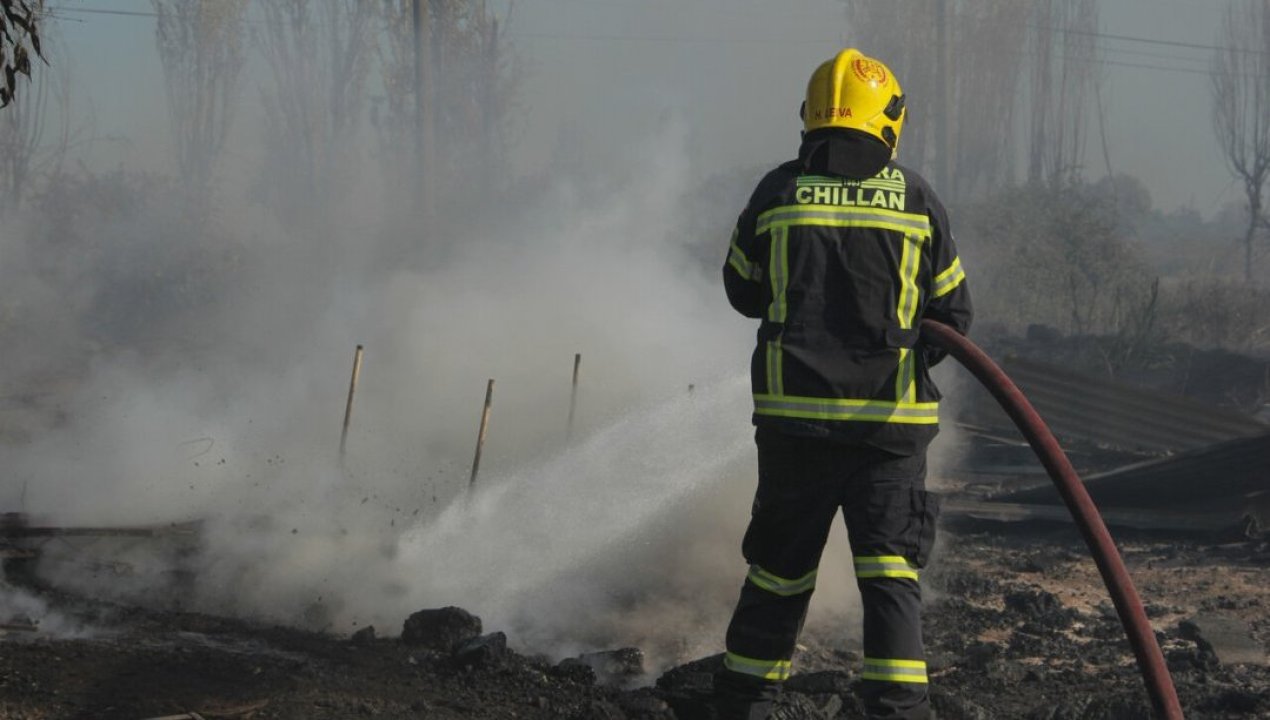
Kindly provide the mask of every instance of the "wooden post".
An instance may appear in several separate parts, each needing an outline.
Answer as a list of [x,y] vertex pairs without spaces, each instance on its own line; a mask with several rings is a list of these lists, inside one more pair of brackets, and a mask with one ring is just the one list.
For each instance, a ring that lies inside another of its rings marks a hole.
[[494,379],[489,379],[479,429],[478,437],[471,474],[469,488],[469,494],[474,487],[478,474],[481,457],[487,433],[488,424],[491,412],[493,387],[495,383]]
[[574,360],[572,378],[572,384],[567,425],[567,432],[566,439],[571,438],[573,430],[579,377],[579,369],[581,358],[581,354],[576,352]]
[[359,344],[356,348],[353,366],[347,398],[339,451],[341,460],[344,458],[347,438],[355,394],[359,378],[363,356],[363,346]]

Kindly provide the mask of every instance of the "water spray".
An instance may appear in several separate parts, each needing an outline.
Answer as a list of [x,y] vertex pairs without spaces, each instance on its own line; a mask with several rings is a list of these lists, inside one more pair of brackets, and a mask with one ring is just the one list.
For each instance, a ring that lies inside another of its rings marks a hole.
[[1015,423],[1047,470],[1080,530],[1107,587],[1136,658],[1157,716],[1166,720],[1182,720],[1183,715],[1173,682],[1135,586],[1099,512],[1056,438],[1020,390],[999,367],[976,345],[946,325],[927,319],[922,321],[922,335],[925,340],[947,351],[972,373],[989,391]]

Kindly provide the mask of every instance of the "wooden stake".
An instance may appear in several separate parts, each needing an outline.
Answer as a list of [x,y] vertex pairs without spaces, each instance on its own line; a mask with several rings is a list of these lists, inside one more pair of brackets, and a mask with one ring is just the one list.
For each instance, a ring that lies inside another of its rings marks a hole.
[[90,527],[31,526],[29,525],[0,527],[0,537],[7,538],[57,537],[87,537],[91,536],[114,537],[130,537],[151,538],[167,536],[196,535],[201,531],[201,521],[197,521],[147,526]]
[[575,414],[579,375],[579,369],[581,358],[581,353],[576,353],[574,359],[572,379],[572,385],[568,418],[566,439],[571,438],[572,434]]
[[34,632],[38,632],[39,629],[38,624],[33,623],[11,622],[4,623],[0,623],[0,631],[11,631]]
[[350,381],[343,424],[339,451],[341,460],[344,458],[347,438],[355,394],[359,378],[363,356],[363,346],[359,344],[356,348],[354,362]]
[[489,379],[480,424],[469,487],[469,494],[474,487],[478,474],[479,466],[487,433],[488,423],[490,418],[492,402],[492,395],[495,379]]

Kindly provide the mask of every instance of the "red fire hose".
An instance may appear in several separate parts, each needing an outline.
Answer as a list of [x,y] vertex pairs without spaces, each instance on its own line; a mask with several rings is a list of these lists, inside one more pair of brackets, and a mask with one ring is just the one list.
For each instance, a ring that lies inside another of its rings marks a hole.
[[922,335],[925,340],[947,351],[960,362],[988,389],[1021,431],[1047,470],[1080,529],[1108,589],[1132,647],[1157,716],[1166,720],[1182,720],[1183,716],[1175,688],[1141,601],[1120,555],[1097,509],[1071,464],[1052,433],[1023,394],[994,361],[973,343],[944,324],[927,319],[922,321]]

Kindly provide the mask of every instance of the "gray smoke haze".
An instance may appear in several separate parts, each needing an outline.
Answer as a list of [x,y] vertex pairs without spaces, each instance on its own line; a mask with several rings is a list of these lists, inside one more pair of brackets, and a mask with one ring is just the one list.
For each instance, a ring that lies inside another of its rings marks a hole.
[[[187,607],[346,631],[370,622],[391,629],[416,608],[457,603],[485,616],[490,627],[514,627],[520,645],[559,652],[641,642],[673,655],[715,647],[744,570],[737,548],[754,482],[747,378],[742,375],[752,329],[727,308],[714,278],[703,273],[680,237],[689,192],[681,123],[672,123],[661,134],[637,141],[624,180],[599,193],[563,181],[525,212],[481,224],[485,235],[460,237],[435,269],[363,270],[355,281],[308,287],[316,272],[289,243],[250,254],[264,267],[243,267],[199,321],[192,349],[147,337],[119,351],[92,353],[58,393],[62,420],[5,449],[4,505],[57,524],[141,524],[203,519],[202,549],[194,562],[196,592]],[[88,572],[75,562],[45,568],[55,581],[107,596],[163,602],[153,587],[164,559],[138,546],[111,550],[110,559],[143,568],[138,577]],[[465,502],[466,475],[487,377],[498,379],[490,439],[477,494]],[[368,350],[344,468],[336,454],[351,347],[361,341]],[[575,443],[564,445],[571,362],[575,350],[584,354]],[[68,318],[61,332],[46,331],[39,344],[48,353],[88,345],[82,319]],[[118,282],[87,269],[73,274],[86,309]],[[32,273],[30,297],[57,296],[68,278],[42,281]],[[29,301],[27,313],[60,317],[66,306]],[[17,237],[11,259],[37,250]],[[5,384],[12,388],[29,376],[12,371]],[[345,252],[374,255],[375,248],[360,245]]]
[[[53,581],[94,594],[346,632],[371,622],[391,633],[412,610],[448,604],[467,606],[522,647],[557,654],[635,643],[667,662],[716,651],[744,572],[739,546],[755,481],[746,372],[754,327],[727,307],[718,278],[731,224],[759,168],[794,153],[798,127],[793,113],[805,74],[832,46],[779,53],[793,82],[785,99],[755,111],[760,121],[736,130],[736,153],[729,167],[693,167],[701,135],[725,131],[683,102],[686,89],[665,78],[639,91],[669,105],[656,122],[614,127],[576,139],[584,154],[559,173],[532,172],[505,194],[475,187],[426,227],[388,191],[367,132],[350,141],[337,208],[315,208],[299,228],[280,221],[254,198],[260,138],[236,125],[208,231],[196,231],[171,181],[121,170],[58,186],[0,225],[2,428],[0,506],[53,524],[100,525],[203,521],[198,553],[177,560],[143,543],[76,544],[42,569]],[[838,526],[826,555],[809,627],[854,632],[854,592],[844,534]],[[476,493],[465,497],[485,379],[497,379],[490,436]],[[367,349],[345,462],[338,457],[340,422],[354,345]],[[573,353],[583,354],[576,432],[565,441]],[[166,138],[151,134],[137,153],[161,157]],[[40,612],[29,597],[2,592],[6,605]],[[193,572],[192,586],[169,584],[174,564]],[[722,54],[757,64],[754,53],[733,48]],[[79,553],[110,561],[87,568]],[[602,164],[584,153],[603,143]]]

